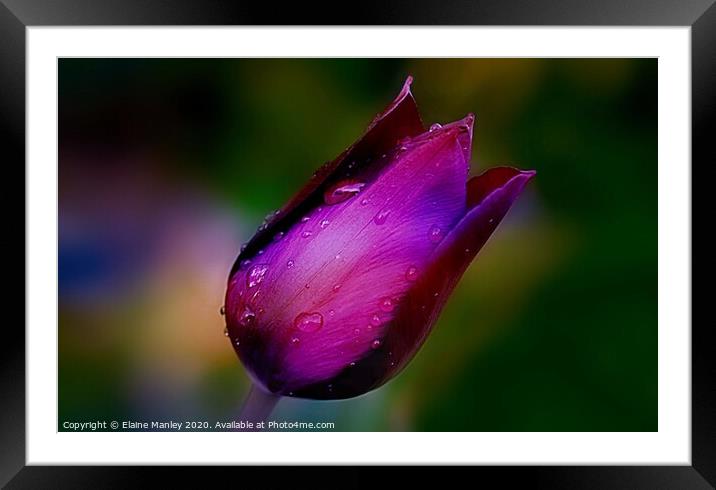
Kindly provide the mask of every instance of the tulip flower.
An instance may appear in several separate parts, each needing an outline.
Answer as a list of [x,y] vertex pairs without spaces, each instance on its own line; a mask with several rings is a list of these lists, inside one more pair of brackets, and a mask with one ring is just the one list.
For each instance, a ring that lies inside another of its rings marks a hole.
[[259,407],[248,410],[266,414],[272,404],[265,398],[285,396],[325,400],[351,398],[377,388],[401,372],[424,343],[457,282],[535,172],[505,167],[496,167],[468,180],[474,117],[472,113],[453,123],[424,128],[410,89],[410,76],[395,100],[375,118],[361,138],[324,167],[279,211],[269,216],[242,251],[230,273],[225,300],[226,333],[255,385],[248,402]]

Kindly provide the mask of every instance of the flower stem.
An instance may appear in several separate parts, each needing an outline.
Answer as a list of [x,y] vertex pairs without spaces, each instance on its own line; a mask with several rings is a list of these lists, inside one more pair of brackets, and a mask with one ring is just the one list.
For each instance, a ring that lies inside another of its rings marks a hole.
[[[280,396],[268,393],[257,387],[256,385],[252,384],[248,395],[244,402],[239,417],[239,419],[245,422],[251,422],[255,428],[257,423],[264,422],[272,412],[281,397]],[[256,429],[247,429],[251,431]]]

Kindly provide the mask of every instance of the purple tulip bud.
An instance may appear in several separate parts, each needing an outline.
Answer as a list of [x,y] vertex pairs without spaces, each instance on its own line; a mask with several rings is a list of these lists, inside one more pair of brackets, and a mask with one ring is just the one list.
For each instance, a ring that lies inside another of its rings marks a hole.
[[421,122],[408,78],[396,100],[374,119],[363,136],[336,159],[322,167],[292,200],[264,223],[239,256],[230,274],[225,302],[227,330],[235,349],[257,386],[272,394],[317,399],[341,399],[360,395],[385,383],[403,369],[426,339],[457,282],[535,172],[503,167],[494,168],[468,181],[474,115],[443,126],[435,124],[427,132]]

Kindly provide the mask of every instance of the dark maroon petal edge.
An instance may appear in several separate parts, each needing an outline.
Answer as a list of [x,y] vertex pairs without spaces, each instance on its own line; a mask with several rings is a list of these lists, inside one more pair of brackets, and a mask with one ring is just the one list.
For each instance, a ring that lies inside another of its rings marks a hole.
[[401,302],[380,348],[371,352],[352,367],[346,368],[332,380],[309,386],[295,392],[298,397],[317,399],[334,399],[349,398],[375,389],[399,373],[418,351],[430,332],[450,294],[471,262],[492,234],[528,181],[535,175],[535,171],[524,171],[508,167],[495,167],[470,180],[467,184],[467,195],[468,211],[435,251],[433,260]]
[[332,185],[346,177],[349,172],[354,176],[366,172],[370,166],[378,163],[377,157],[396,147],[398,141],[404,138],[419,135],[425,131],[413,96],[410,89],[413,80],[410,75],[406,80],[398,96],[379,114],[375,117],[361,137],[335,159],[320,167],[310,181],[294,195],[285,206],[252,237],[237,258],[229,275],[229,281],[238,268],[241,261],[252,258],[260,250],[269,244],[275,235],[288,229],[311,210],[322,203],[324,192]]

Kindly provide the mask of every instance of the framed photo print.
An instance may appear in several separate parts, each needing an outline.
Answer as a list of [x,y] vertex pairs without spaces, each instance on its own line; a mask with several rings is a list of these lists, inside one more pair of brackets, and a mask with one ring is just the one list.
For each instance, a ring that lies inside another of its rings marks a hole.
[[[166,480],[166,466],[303,466],[301,474],[310,479],[323,466],[463,466],[464,477],[553,488],[711,488],[716,483],[712,327],[693,316],[692,262],[702,276],[714,260],[692,256],[692,186],[713,162],[716,7],[710,1],[651,2],[456,2],[450,5],[362,6],[349,26],[336,13],[222,2],[1,1],[0,56],[6,168],[21,169],[25,192],[25,322],[6,324],[0,483],[11,488],[145,486],[147,474]],[[378,474],[371,469],[334,468],[362,487]],[[292,482],[295,469],[276,469],[274,485]],[[173,474],[188,485],[189,471]]]

